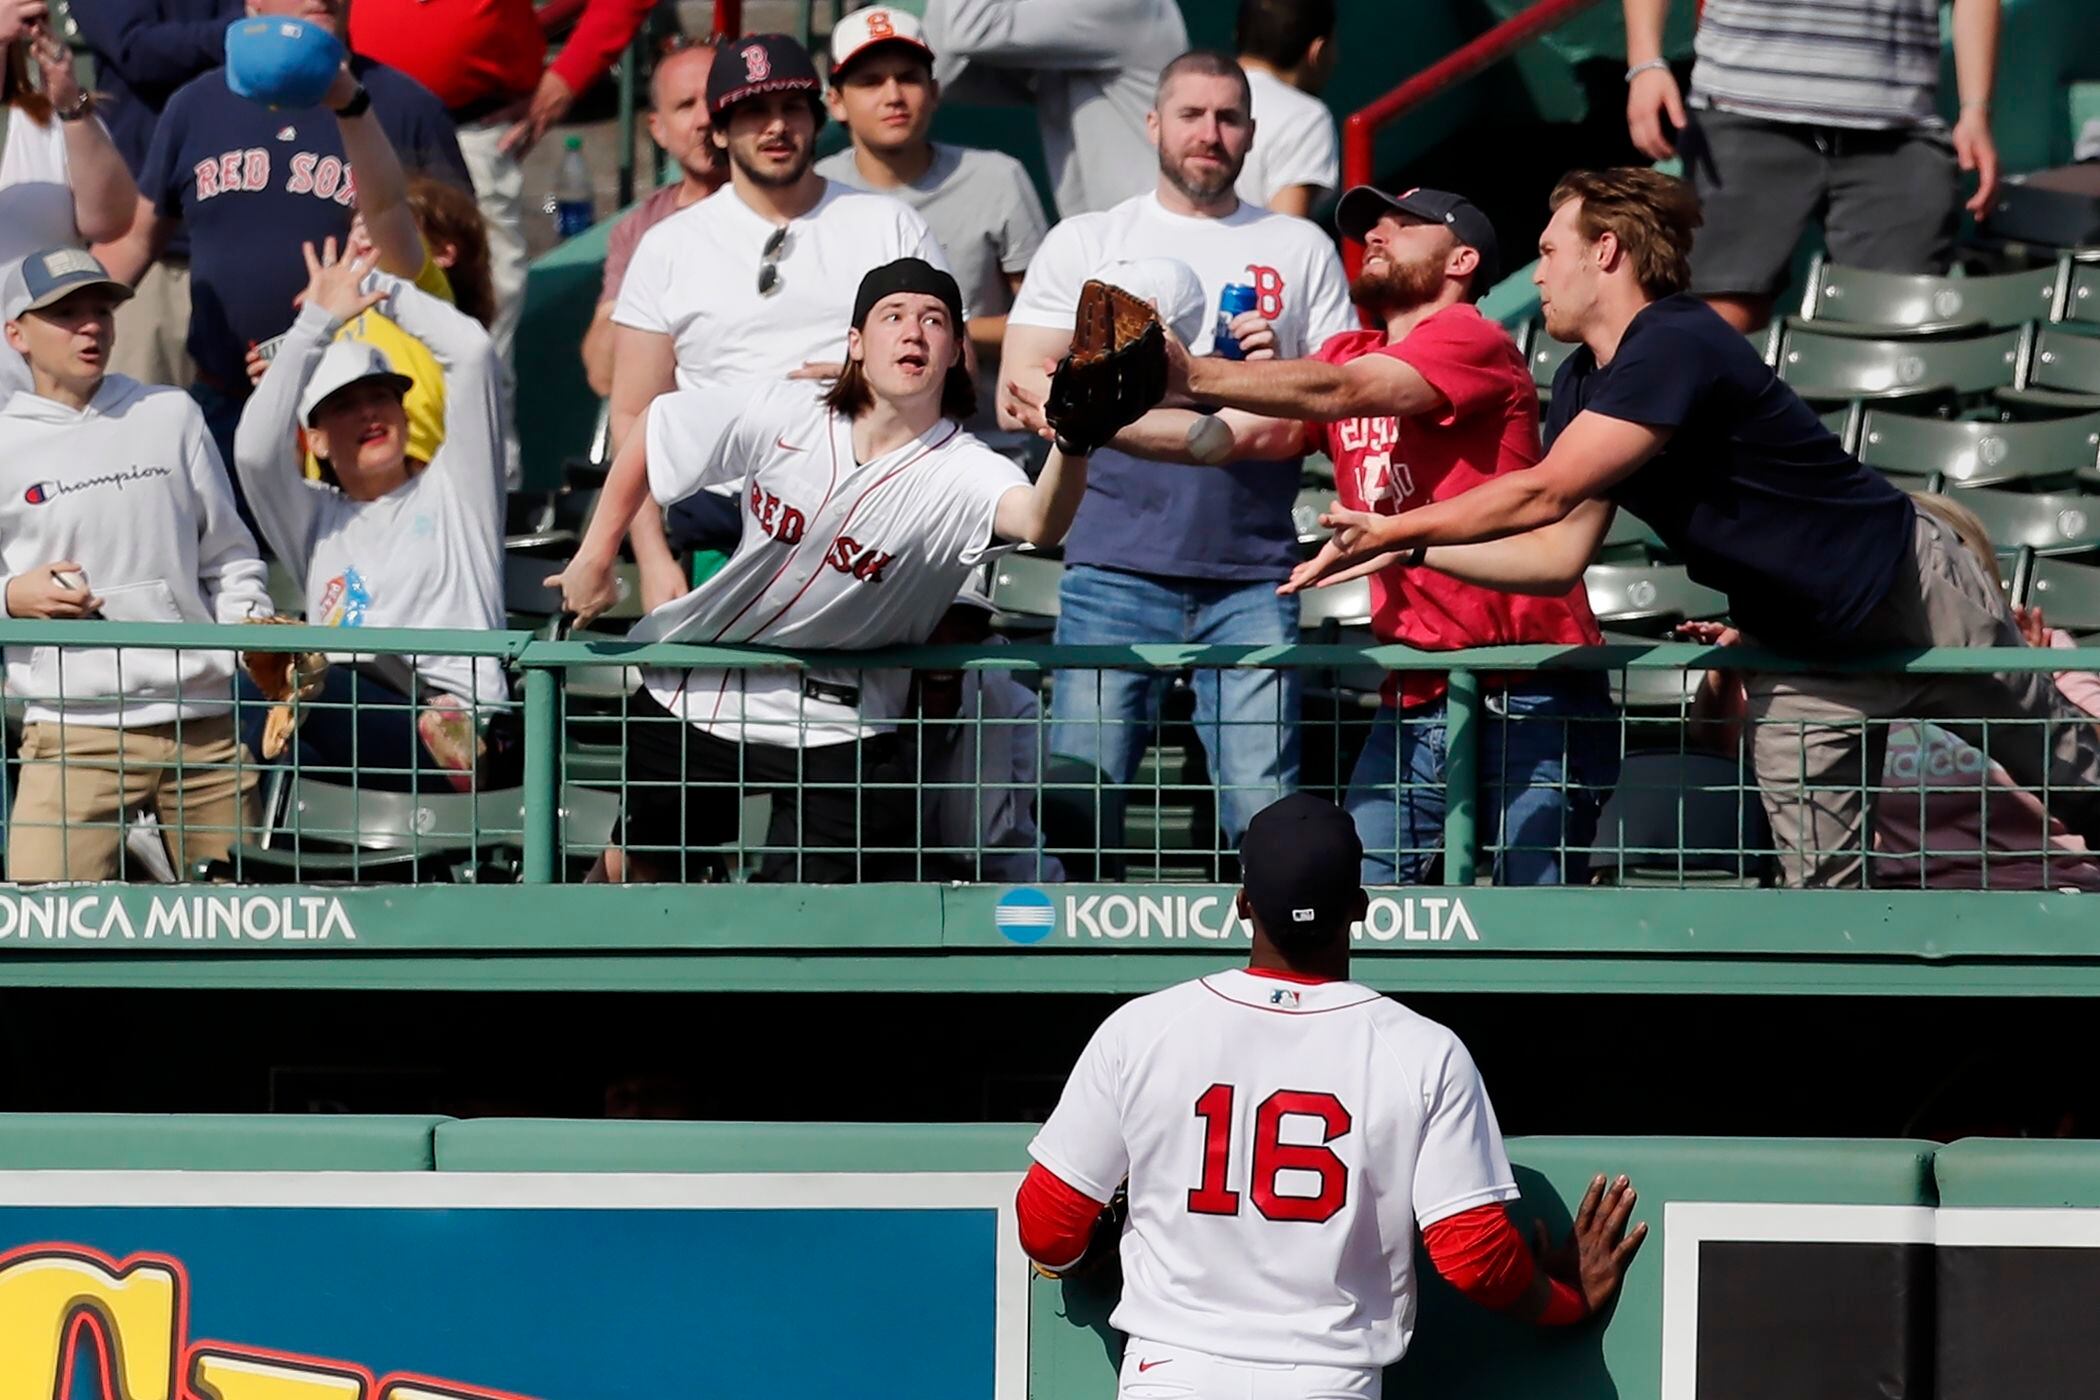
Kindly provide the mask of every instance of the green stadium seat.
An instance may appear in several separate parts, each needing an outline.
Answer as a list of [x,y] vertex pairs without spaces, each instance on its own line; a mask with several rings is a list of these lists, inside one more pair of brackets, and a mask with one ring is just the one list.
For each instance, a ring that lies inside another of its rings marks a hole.
[[[1697,691],[1702,672],[1678,668],[1628,668],[1609,671],[1607,675],[1615,705],[1623,711],[1655,718],[1681,719]],[[1602,628],[1604,645],[1647,647],[1657,644],[1658,637]]]
[[1371,579],[1367,576],[1324,588],[1310,588],[1298,593],[1301,631],[1308,632],[1368,627],[1372,614]]
[[1629,563],[1637,564],[1654,562],[1667,553],[1667,546],[1642,520],[1623,509],[1615,511],[1612,521],[1599,545],[1596,558],[1598,562]]
[[2046,320],[2054,314],[2063,271],[2059,265],[2000,275],[1959,277],[1888,273],[1838,265],[1818,258],[1812,268],[1801,314],[1789,323],[1833,334],[1891,338],[1951,334],[2019,327],[2030,321]]
[[1604,563],[1591,565],[1583,575],[1590,605],[1598,621],[1659,636],[1680,621],[1720,617],[1727,613],[1727,600],[1724,594],[1693,582],[1682,567],[1673,565]]
[[1980,518],[2000,552],[2027,546],[2041,555],[2081,554],[2100,548],[2100,498],[2066,493],[2023,494],[1982,488],[1962,492],[1959,500]]
[[1917,400],[1923,406],[1964,396],[1979,395],[2014,384],[2026,331],[2017,330],[1959,339],[1887,340],[1828,335],[1806,330],[1788,330],[1783,338],[1777,371],[1805,400],[1823,403],[1851,400]]
[[2100,632],[2100,567],[2054,558],[2040,558],[2035,561],[2025,600],[2026,604],[2040,607],[2046,622],[2081,637]]
[[2062,329],[2042,328],[2023,362],[2022,371],[2011,387],[1998,390],[1998,400],[2019,409],[2047,412],[2086,412],[2100,409],[2100,337],[2083,336]]
[[1543,398],[1548,394],[1555,375],[1561,365],[1576,348],[1576,344],[1560,342],[1547,335],[1542,325],[1535,325],[1528,354],[1534,381]]
[[2064,418],[2017,422],[1945,421],[1889,412],[1879,408],[1866,411],[1857,452],[1862,462],[1886,474],[1901,477],[1943,477],[1946,484],[1958,487],[1991,486],[2035,481],[2069,481],[2100,466],[2100,413]]
[[1771,877],[1770,830],[1754,778],[1736,759],[1696,751],[1632,752],[1623,758],[1618,785],[1600,813],[1596,845],[1590,861],[1592,873],[1608,883],[1647,885],[1691,883],[1768,883]]
[[255,843],[238,846],[226,862],[247,882],[310,883],[317,881],[397,882],[462,881],[515,874],[523,828],[523,790],[515,788],[461,794],[446,787],[414,793],[372,790],[289,772],[278,786],[265,828]]
[[2058,319],[2070,325],[2100,328],[2100,262],[2077,262],[2072,265],[2070,277]]
[[1294,502],[1292,510],[1293,523],[1301,544],[1313,545],[1326,540],[1329,532],[1319,524],[1319,517],[1336,501],[1336,489],[1332,482],[1302,485]]
[[1032,554],[1015,552],[999,556],[993,565],[989,591],[998,620],[1006,630],[1045,630],[1060,613],[1059,589],[1063,566],[1061,562]]

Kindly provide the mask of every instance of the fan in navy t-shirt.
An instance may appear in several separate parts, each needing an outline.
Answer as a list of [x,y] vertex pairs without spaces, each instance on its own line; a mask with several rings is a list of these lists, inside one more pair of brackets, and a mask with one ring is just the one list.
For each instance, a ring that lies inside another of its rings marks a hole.
[[[204,385],[236,400],[247,396],[246,348],[283,334],[296,315],[292,300],[307,284],[302,245],[346,236],[354,214],[354,191],[335,114],[324,107],[274,111],[232,93],[223,68],[202,75],[175,92],[163,113],[138,179],[143,197],[162,215],[181,217],[189,231],[193,306],[188,345]],[[350,70],[370,95],[373,110],[407,170],[429,173],[471,189],[450,118],[429,90],[395,70],[359,57],[350,59]]]
[[1679,294],[1653,301],[1631,319],[1609,364],[1599,367],[1589,347],[1579,345],[1557,372],[1544,430],[1547,448],[1582,410],[1672,433],[1660,451],[1606,491],[1607,498],[1641,518],[1683,560],[1692,579],[1727,594],[1735,623],[1764,644],[1797,651],[1825,649],[1855,631],[1887,592],[1913,529],[1914,509],[1906,495],[1857,461],[1794,392],[1780,381],[1745,337],[1694,296]]

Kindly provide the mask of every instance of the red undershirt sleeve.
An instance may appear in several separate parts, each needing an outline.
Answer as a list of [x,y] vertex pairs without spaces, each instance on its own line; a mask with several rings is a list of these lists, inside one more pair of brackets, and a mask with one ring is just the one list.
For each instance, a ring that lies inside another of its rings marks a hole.
[[[1493,1310],[1508,1310],[1530,1289],[1537,1268],[1531,1252],[1515,1229],[1501,1203],[1487,1203],[1456,1214],[1424,1228],[1423,1237],[1431,1262],[1439,1274],[1470,1300]],[[1568,1325],[1588,1315],[1580,1296],[1566,1284],[1554,1279],[1546,1309],[1536,1320],[1542,1325]]]
[[1020,1243],[1027,1255],[1048,1270],[1061,1271],[1075,1265],[1085,1253],[1104,1204],[1087,1196],[1037,1162],[1030,1169],[1016,1196]]

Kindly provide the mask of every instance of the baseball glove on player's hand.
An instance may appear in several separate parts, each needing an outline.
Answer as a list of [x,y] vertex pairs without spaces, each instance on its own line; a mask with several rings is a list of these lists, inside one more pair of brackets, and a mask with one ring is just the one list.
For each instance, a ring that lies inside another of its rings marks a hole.
[[1049,1279],[1088,1279],[1105,1273],[1119,1261],[1119,1242],[1129,1213],[1127,1182],[1119,1186],[1096,1219],[1088,1246],[1077,1261],[1059,1270],[1051,1270],[1031,1260],[1031,1266],[1037,1274]]
[[[242,665],[259,692],[275,703],[266,720],[260,758],[267,761],[280,757],[305,716],[299,703],[319,695],[330,663],[325,652],[275,652],[255,651],[241,653]],[[248,619],[250,624],[277,625],[302,625],[300,619],[275,615]]]
[[1086,455],[1108,443],[1118,431],[1161,402],[1168,389],[1168,363],[1164,331],[1153,307],[1122,289],[1094,279],[1082,287],[1071,346],[1053,372],[1044,416],[1056,435],[1057,446],[1068,455]]

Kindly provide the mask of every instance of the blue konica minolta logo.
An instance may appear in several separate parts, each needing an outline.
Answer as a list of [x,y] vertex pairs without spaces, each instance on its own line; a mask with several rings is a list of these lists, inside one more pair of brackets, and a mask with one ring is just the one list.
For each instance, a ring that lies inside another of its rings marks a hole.
[[1032,945],[1048,937],[1056,927],[1056,910],[1052,897],[1040,890],[1031,888],[1016,888],[1001,896],[995,905],[994,918],[999,932],[1010,941],[1023,945]]

